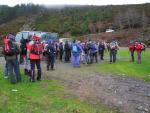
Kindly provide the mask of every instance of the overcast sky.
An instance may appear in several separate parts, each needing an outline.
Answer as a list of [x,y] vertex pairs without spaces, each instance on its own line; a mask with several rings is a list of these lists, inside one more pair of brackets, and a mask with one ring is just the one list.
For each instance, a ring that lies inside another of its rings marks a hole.
[[137,4],[146,3],[150,3],[150,0],[0,0],[0,5],[6,5],[13,6],[17,4],[26,3],[24,4],[31,3],[37,4],[48,5],[57,5],[66,4],[81,5],[111,5],[112,3],[112,5],[116,4],[114,5],[119,4],[119,5],[122,4]]

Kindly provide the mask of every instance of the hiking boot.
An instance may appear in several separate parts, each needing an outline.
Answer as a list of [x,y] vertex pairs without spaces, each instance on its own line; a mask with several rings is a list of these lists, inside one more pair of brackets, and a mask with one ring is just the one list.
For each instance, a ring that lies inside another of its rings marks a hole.
[[42,80],[37,78],[37,81],[41,81]]
[[35,82],[35,80],[30,78],[29,81],[31,82]]

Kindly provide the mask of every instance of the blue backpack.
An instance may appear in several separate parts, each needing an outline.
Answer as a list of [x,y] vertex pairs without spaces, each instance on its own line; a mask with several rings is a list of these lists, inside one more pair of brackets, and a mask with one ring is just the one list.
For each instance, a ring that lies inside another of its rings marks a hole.
[[78,48],[77,45],[73,45],[72,50],[73,53],[77,53],[78,52]]
[[92,44],[92,50],[97,50],[96,44]]

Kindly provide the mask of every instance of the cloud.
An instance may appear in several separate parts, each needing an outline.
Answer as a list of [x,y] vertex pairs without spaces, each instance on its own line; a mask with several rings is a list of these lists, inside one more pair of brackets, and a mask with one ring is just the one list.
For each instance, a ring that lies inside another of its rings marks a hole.
[[13,6],[17,4],[19,4],[26,3],[24,4],[31,3],[37,4],[52,5],[56,5],[67,4],[86,5],[109,5],[113,4],[111,5],[120,4],[134,4],[149,3],[150,1],[150,0],[0,0],[0,5],[4,5],[4,4],[6,5]]

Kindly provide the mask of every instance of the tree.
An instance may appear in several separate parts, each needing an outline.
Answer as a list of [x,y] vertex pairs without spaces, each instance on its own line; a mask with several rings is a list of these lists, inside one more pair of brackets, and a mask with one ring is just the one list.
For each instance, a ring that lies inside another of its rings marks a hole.
[[130,28],[133,28],[137,26],[141,26],[142,20],[141,21],[141,16],[135,9],[131,9],[129,8],[126,12],[125,14],[126,20],[128,24],[129,29]]
[[145,14],[145,12],[143,8],[142,15],[142,26],[144,30],[147,26],[148,20],[148,19]]

